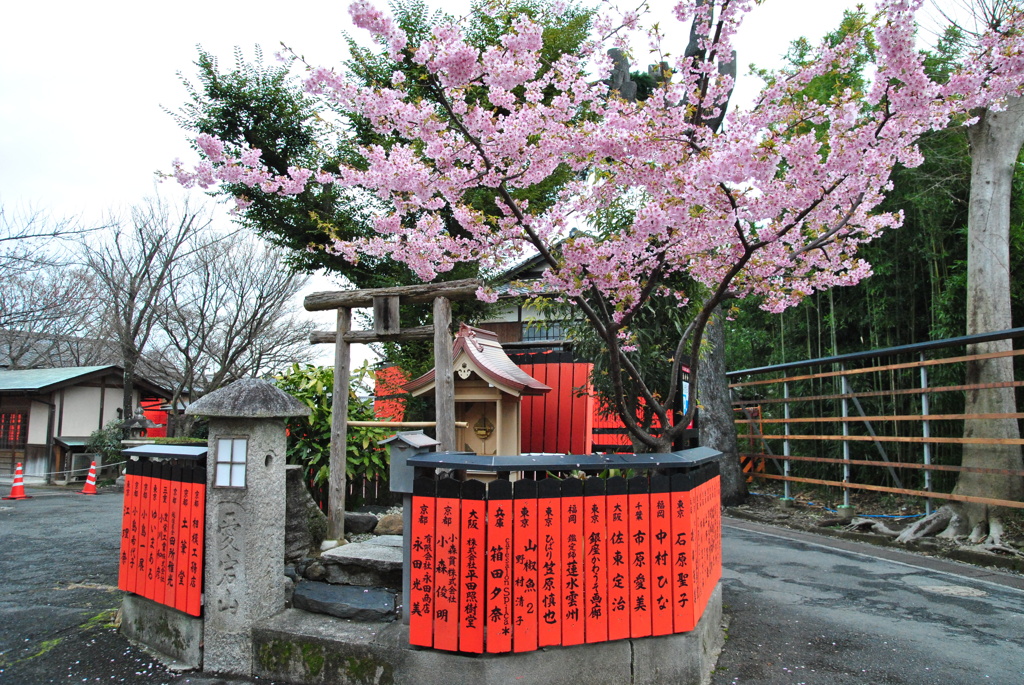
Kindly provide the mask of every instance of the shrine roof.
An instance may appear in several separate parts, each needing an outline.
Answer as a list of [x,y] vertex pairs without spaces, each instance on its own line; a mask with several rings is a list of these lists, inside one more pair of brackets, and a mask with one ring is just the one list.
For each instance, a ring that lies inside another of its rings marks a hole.
[[[454,342],[452,355],[453,367],[457,372],[462,361],[470,362],[464,367],[478,373],[482,378],[493,385],[517,395],[540,395],[548,392],[552,389],[523,371],[506,355],[494,332],[474,327],[461,323]],[[424,375],[405,384],[402,388],[416,395],[427,390],[435,384],[435,368]]]

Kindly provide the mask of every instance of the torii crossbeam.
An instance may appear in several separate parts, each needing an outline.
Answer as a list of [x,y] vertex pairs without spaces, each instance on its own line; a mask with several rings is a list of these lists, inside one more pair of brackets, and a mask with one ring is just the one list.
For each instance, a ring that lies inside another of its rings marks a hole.
[[[482,283],[474,278],[440,283],[373,289],[319,292],[308,295],[303,301],[306,311],[337,310],[337,326],[335,332],[313,332],[310,337],[311,343],[335,343],[335,361],[330,458],[328,532],[330,538],[337,539],[344,536],[348,394],[350,370],[350,345],[354,343],[395,342],[433,338],[437,383],[435,393],[437,439],[441,451],[455,451],[455,412],[451,333],[451,300],[471,300]],[[433,303],[433,325],[402,329],[399,323],[399,304]],[[351,309],[373,306],[373,331],[351,331]]]

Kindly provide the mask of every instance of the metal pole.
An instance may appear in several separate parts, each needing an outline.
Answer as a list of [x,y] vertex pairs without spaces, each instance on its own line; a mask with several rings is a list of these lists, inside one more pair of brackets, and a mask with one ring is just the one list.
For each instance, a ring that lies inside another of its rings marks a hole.
[[[846,462],[843,467],[843,483],[849,483],[850,479],[850,452],[849,441],[843,440],[843,459]],[[848,399],[843,396],[842,403],[843,433],[844,437],[849,437],[848,406]],[[850,394],[847,377],[843,374],[842,379],[842,391],[843,395]],[[850,506],[850,488],[844,487],[843,499],[844,501],[844,506]],[[844,372],[846,367],[842,364],[839,369]]]
[[[921,407],[922,417],[930,415],[929,396],[927,392],[922,392],[921,397]],[[926,467],[931,465],[932,461],[931,444],[928,442],[923,442],[923,460]],[[924,487],[926,491],[932,492],[932,475],[931,470],[926,468],[924,471]],[[920,366],[921,387],[923,391],[928,388],[928,381],[927,366]],[[927,440],[930,436],[930,427],[929,422],[926,418],[922,418],[922,430],[923,437]],[[926,515],[932,514],[932,501],[929,497],[926,501]],[[919,357],[922,362],[926,361],[923,351]]]
[[784,475],[787,480],[784,481],[784,496],[787,500],[791,499],[790,484],[789,478],[790,474],[790,462],[788,458],[790,455],[790,443],[789,438],[791,431],[789,422],[790,418],[789,389],[789,385],[787,381],[784,385],[784,417],[786,421],[784,425],[784,433],[786,437],[783,444],[783,455],[786,459],[784,461]]

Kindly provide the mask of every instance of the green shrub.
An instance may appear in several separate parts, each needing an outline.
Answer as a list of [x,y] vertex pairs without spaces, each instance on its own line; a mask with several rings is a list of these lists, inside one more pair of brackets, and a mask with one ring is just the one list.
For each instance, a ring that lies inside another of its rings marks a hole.
[[[332,399],[334,368],[294,364],[285,372],[275,377],[277,385],[310,408],[311,414],[307,417],[294,417],[288,421],[288,463],[305,465],[307,481],[322,484],[328,480],[329,472]],[[388,452],[386,447],[378,447],[377,442],[393,433],[388,427],[348,427],[346,471],[348,479],[388,479]],[[350,375],[348,420],[376,421],[371,394],[374,376],[367,363]]]

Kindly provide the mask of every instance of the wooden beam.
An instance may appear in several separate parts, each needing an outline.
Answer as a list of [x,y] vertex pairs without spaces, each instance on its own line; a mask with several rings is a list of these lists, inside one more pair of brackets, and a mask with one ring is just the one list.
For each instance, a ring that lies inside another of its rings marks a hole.
[[374,331],[377,335],[391,335],[400,332],[399,309],[399,297],[394,295],[386,296],[377,295],[373,297]]
[[[433,336],[433,325],[428,325],[403,329],[393,334],[378,334],[374,331],[364,330],[350,331],[344,334],[344,342],[366,344],[376,342],[400,342],[414,340],[430,340]],[[338,338],[336,332],[330,331],[317,331],[310,334],[310,343],[315,344],[334,344]]]
[[341,540],[344,536],[346,485],[347,439],[347,420],[349,393],[350,361],[350,345],[343,339],[351,324],[351,309],[342,307],[337,309],[337,329],[341,334],[336,343],[332,407],[332,422],[329,463],[329,483],[328,538]]
[[352,308],[372,306],[374,297],[398,296],[402,304],[423,303],[430,302],[439,296],[451,300],[465,300],[474,299],[476,291],[482,284],[478,279],[464,279],[455,281],[386,288],[345,291],[330,291],[310,293],[304,300],[304,306],[307,311],[324,311],[343,307]]
[[435,400],[436,438],[439,442],[439,451],[456,451],[454,374],[452,352],[453,343],[450,331],[451,321],[451,303],[446,297],[436,297],[433,302],[435,377]]

